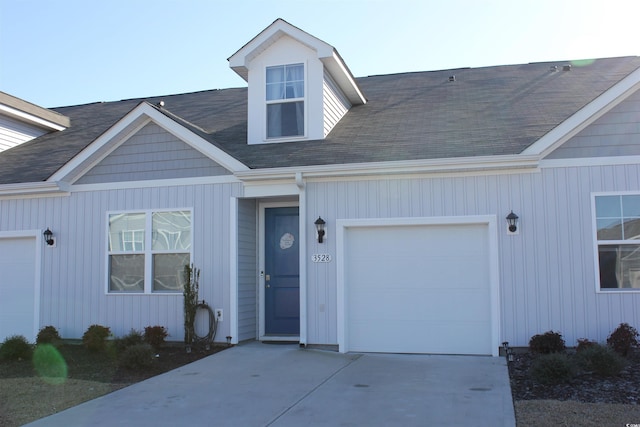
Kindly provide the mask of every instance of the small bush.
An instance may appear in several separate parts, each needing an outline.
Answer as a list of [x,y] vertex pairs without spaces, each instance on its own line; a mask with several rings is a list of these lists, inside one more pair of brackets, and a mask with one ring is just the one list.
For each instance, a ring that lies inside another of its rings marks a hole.
[[586,371],[595,373],[602,376],[613,376],[619,374],[625,365],[624,359],[610,348],[605,346],[594,343],[576,354],[576,358],[579,366]]
[[147,369],[151,367],[155,360],[154,351],[151,345],[147,343],[139,343],[126,348],[120,357],[120,365],[128,369]]
[[563,353],[566,349],[565,342],[560,333],[551,331],[545,332],[547,333],[535,335],[530,339],[529,346],[530,351],[534,353],[544,354],[557,353]]
[[568,357],[566,354],[557,353],[543,354],[532,363],[530,374],[535,380],[543,384],[555,384],[568,381],[574,376],[575,370]]
[[134,329],[130,329],[132,330],[126,335],[122,337],[116,339],[115,342],[116,349],[119,353],[125,351],[129,347],[143,343],[143,335],[139,332]]
[[110,328],[99,325],[95,325],[91,325],[83,335],[82,340],[83,344],[90,352],[97,353],[106,350],[106,341],[110,334]]
[[617,353],[626,357],[631,349],[639,346],[638,337],[639,335],[637,330],[633,327],[626,323],[621,323],[609,336],[607,339],[607,344]]
[[166,328],[162,326],[146,326],[144,333],[144,341],[151,345],[156,350],[160,348],[165,343],[165,339],[168,335]]
[[0,360],[30,360],[33,353],[33,347],[24,336],[19,335],[15,335],[5,339],[5,340],[0,347]]
[[62,339],[57,330],[54,326],[46,326],[39,330],[36,340],[36,344],[40,345],[43,344],[50,344],[56,347],[60,345]]
[[576,348],[576,352],[579,353],[590,348],[600,345],[598,343],[594,341],[590,341],[589,339],[583,338],[584,339],[579,339],[577,340],[578,344]]

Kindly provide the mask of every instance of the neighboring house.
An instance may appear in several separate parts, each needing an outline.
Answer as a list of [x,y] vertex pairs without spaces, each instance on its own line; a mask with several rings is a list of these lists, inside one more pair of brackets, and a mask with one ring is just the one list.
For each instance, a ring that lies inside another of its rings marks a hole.
[[69,118],[58,113],[35,105],[0,91],[0,152],[50,132],[61,131],[71,126]]
[[[612,58],[578,63],[558,62],[385,75],[355,78],[334,47],[279,19],[229,58],[230,67],[247,81],[249,87],[56,108],[56,112],[72,118],[70,128],[42,136],[0,154],[0,337],[19,332],[33,339],[39,327],[54,325],[64,337],[79,338],[90,324],[108,325],[117,336],[150,325],[166,325],[173,341],[183,340],[182,269],[189,262],[201,269],[200,298],[223,313],[215,340],[290,340],[305,345],[335,346],[339,351],[478,354],[497,355],[502,341],[525,347],[532,335],[550,330],[561,332],[570,346],[582,337],[601,341],[622,322],[640,325],[640,58]],[[512,212],[518,216],[515,232],[509,229],[506,218]],[[43,241],[45,229],[53,231],[52,246]],[[320,216],[325,223],[322,234],[315,229]]]

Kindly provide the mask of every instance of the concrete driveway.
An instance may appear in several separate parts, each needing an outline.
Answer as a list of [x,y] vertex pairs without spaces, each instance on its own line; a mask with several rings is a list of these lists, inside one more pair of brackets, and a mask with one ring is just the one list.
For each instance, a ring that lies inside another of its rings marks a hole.
[[344,426],[516,426],[505,358],[462,356],[407,355],[389,354],[341,354],[329,351],[301,349],[296,345],[265,344],[253,342],[234,347],[188,365],[32,423],[28,426],[85,426],[89,427],[112,426]]

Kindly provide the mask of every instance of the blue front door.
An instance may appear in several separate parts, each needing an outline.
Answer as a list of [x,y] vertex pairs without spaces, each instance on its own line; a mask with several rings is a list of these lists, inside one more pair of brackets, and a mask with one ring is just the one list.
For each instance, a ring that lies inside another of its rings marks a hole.
[[299,288],[299,215],[298,207],[265,208],[265,334],[270,335],[289,335],[298,336],[300,323],[299,316],[300,311]]

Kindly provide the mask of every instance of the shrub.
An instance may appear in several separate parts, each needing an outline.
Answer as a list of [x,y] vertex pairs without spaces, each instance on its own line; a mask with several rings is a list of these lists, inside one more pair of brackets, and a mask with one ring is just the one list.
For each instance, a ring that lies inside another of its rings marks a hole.
[[579,339],[577,340],[578,344],[576,348],[576,352],[579,353],[583,351],[593,347],[594,346],[598,346],[599,344],[598,343],[594,341],[590,341],[589,339],[583,338],[584,339]]
[[130,329],[130,333],[122,337],[116,339],[115,342],[116,350],[119,352],[125,351],[129,347],[143,343],[143,335],[138,331],[134,329]]
[[106,348],[106,341],[110,334],[110,328],[99,325],[91,325],[83,335],[82,340],[84,346],[91,352],[95,353],[104,351]]
[[602,376],[613,376],[619,374],[625,365],[624,359],[610,348],[599,344],[593,343],[593,344],[577,353],[576,357],[578,364],[583,370],[595,373]]
[[164,343],[165,339],[168,335],[166,328],[162,326],[146,326],[144,332],[144,341],[151,345],[156,350],[160,348]]
[[626,357],[631,349],[638,346],[638,331],[633,327],[626,323],[621,323],[609,336],[607,339],[607,344],[616,352],[621,355]]
[[529,346],[530,351],[534,353],[544,354],[557,353],[563,353],[566,349],[565,342],[560,333],[551,331],[545,332],[547,333],[535,335],[530,339]]
[[543,354],[533,362],[531,368],[531,376],[537,381],[543,384],[553,384],[565,382],[572,378],[575,372],[574,368],[566,354],[558,353]]
[[147,343],[139,343],[126,348],[120,357],[120,365],[128,369],[147,369],[151,367],[155,360],[153,348]]
[[19,335],[15,335],[5,339],[5,340],[0,347],[0,360],[30,360],[34,349],[24,336]]
[[61,342],[62,339],[57,330],[54,326],[46,326],[39,330],[36,340],[36,344],[40,345],[43,344],[50,344],[54,346],[58,346]]

